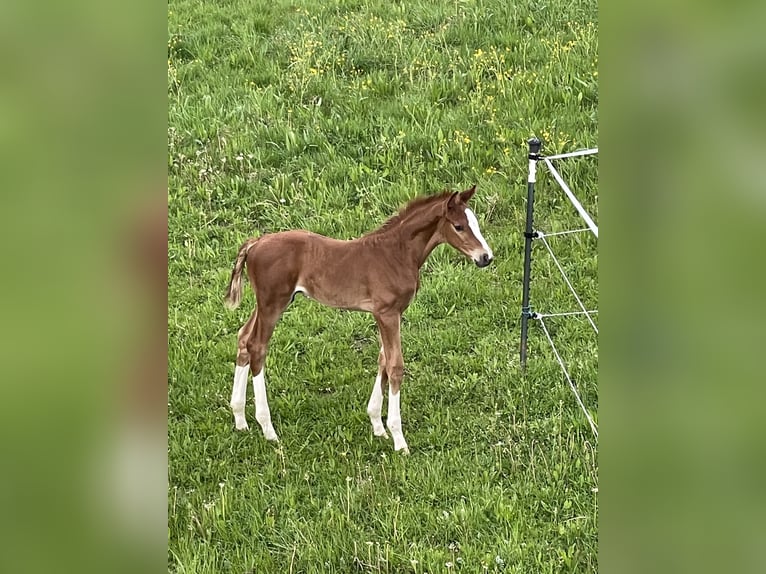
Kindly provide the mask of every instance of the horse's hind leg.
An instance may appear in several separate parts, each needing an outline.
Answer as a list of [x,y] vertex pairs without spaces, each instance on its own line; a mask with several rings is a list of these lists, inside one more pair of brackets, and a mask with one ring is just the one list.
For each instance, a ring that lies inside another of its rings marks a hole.
[[276,324],[283,310],[289,302],[291,294],[288,294],[283,303],[280,299],[279,304],[266,306],[259,304],[259,312],[257,316],[252,334],[247,345],[247,349],[250,359],[250,367],[253,374],[253,386],[255,398],[255,405],[256,419],[261,427],[265,438],[271,441],[277,441],[278,437],[273,427],[266,393],[264,367],[269,341],[273,333]]
[[400,411],[400,388],[403,375],[403,362],[400,337],[400,326],[401,316],[397,313],[390,313],[386,314],[375,314],[375,319],[378,324],[384,349],[389,386],[387,425],[392,435],[395,450],[409,453],[408,446],[403,435]]
[[367,408],[367,412],[370,418],[375,436],[384,437],[388,437],[382,421],[382,408],[384,392],[387,388],[388,384],[388,374],[386,368],[386,361],[383,345],[381,347],[378,358],[378,371]]
[[250,357],[247,347],[248,342],[252,334],[256,319],[257,313],[257,309],[255,309],[248,320],[239,331],[238,335],[237,350],[237,356],[235,366],[234,380],[230,404],[235,420],[235,426],[237,430],[248,430],[245,414],[246,396],[248,372],[250,368]]

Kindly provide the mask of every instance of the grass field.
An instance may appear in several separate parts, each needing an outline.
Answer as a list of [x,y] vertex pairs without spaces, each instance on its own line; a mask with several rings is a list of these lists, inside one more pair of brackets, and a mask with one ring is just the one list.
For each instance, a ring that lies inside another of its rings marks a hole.
[[[490,0],[392,2],[380,0],[170,1],[168,6],[169,402],[168,571],[182,573],[446,572],[597,572],[597,456],[594,438],[540,330],[532,325],[527,375],[520,374],[518,358],[527,138],[537,134],[550,154],[598,144],[597,9],[595,1],[510,2]],[[257,427],[249,388],[249,432],[235,433],[229,407],[237,331],[253,308],[249,290],[236,313],[223,308],[223,296],[238,246],[249,236],[300,227],[339,238],[352,238],[376,227],[412,197],[449,188],[462,189],[478,183],[473,205],[496,260],[482,270],[446,246],[436,249],[423,269],[420,290],[401,326],[406,372],[402,387],[402,420],[411,456],[394,453],[392,443],[373,436],[365,409],[377,367],[378,338],[371,315],[328,309],[300,297],[288,308],[276,329],[267,361],[268,394],[279,445],[266,442]],[[552,320],[555,337],[595,418],[597,408],[597,343],[586,321]],[[596,241],[582,234],[550,240],[588,307],[598,306]],[[536,247],[532,300],[537,311],[569,311],[577,308],[552,262]],[[575,212],[542,167],[538,179],[537,223],[546,231],[583,227]],[[597,215],[597,162],[590,158],[560,161],[561,172],[592,214]]]

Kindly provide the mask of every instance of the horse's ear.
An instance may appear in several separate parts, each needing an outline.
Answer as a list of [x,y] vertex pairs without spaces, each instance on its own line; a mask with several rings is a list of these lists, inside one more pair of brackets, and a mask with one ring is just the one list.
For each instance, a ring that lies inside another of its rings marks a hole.
[[471,188],[466,190],[461,193],[460,192],[460,197],[463,202],[466,203],[471,199],[474,194],[476,190],[476,185],[474,184]]
[[446,208],[451,209],[457,206],[459,200],[458,196],[460,195],[460,192],[453,192],[449,198],[446,204]]

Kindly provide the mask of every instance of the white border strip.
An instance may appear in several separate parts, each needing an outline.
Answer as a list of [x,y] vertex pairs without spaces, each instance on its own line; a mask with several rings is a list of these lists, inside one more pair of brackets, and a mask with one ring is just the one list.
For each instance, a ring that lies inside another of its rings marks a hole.
[[597,427],[587,409],[584,405],[574,384],[567,370],[565,365],[558,352],[548,331],[542,318],[539,318],[540,323],[555,355],[561,367],[572,390],[581,409],[584,413],[597,440],[598,438],[598,432]]
[[578,150],[574,152],[567,153],[549,156],[545,156],[546,159],[557,159],[571,157],[581,156],[594,154],[598,153],[598,148],[591,148],[593,149]]
[[572,203],[575,208],[584,220],[594,234],[598,239],[598,227],[574,195],[553,165],[549,158],[545,157],[544,160],[552,174]]
[[528,169],[528,183],[536,183],[536,176],[537,160],[530,159]]

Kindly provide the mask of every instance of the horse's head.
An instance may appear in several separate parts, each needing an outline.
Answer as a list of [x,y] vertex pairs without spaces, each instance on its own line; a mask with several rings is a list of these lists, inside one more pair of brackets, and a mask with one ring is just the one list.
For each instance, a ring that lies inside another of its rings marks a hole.
[[447,243],[474,261],[478,267],[486,267],[493,259],[493,253],[483,236],[479,228],[477,217],[467,204],[476,191],[476,185],[462,192],[454,192],[445,203],[444,212],[440,226],[441,235]]

